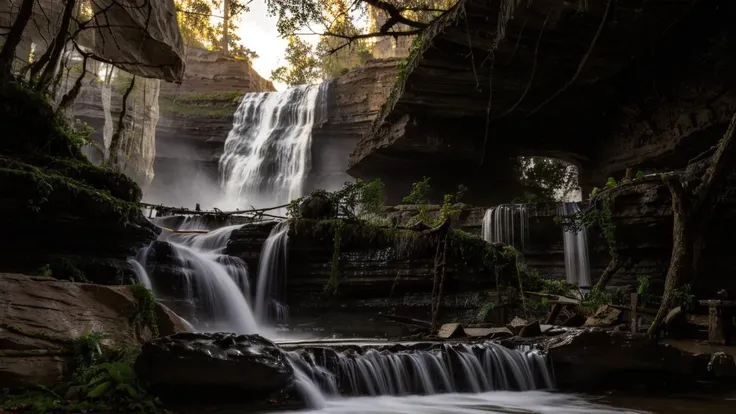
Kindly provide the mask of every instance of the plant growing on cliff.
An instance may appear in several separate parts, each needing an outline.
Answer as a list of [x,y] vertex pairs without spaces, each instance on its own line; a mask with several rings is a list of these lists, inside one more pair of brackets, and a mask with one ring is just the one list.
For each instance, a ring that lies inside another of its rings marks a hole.
[[131,318],[134,325],[141,333],[144,327],[148,327],[153,337],[157,337],[159,333],[156,314],[156,304],[155,299],[152,293],[144,284],[137,283],[130,286],[135,302],[135,307],[134,312]]

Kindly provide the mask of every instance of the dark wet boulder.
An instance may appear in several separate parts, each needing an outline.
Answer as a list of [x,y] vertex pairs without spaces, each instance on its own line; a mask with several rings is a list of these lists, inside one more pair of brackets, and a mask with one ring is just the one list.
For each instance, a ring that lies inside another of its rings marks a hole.
[[306,219],[314,219],[318,220],[329,219],[334,216],[334,206],[332,201],[326,193],[322,192],[314,192],[303,199],[299,206],[299,217]]
[[568,333],[552,338],[545,343],[554,366],[558,389],[567,390],[595,390],[615,388],[626,388],[633,385],[642,386],[657,386],[678,383],[688,383],[703,379],[708,376],[707,369],[709,359],[708,355],[697,355],[689,353],[641,334],[609,331],[598,328],[578,329],[568,328]]
[[238,401],[253,401],[262,400],[290,388],[293,378],[293,370],[281,349],[271,342],[258,335],[238,335],[226,333],[207,334],[199,333],[182,333],[155,340],[145,344],[135,366],[136,373],[148,383],[152,390],[166,402],[192,401],[197,402],[218,402],[223,400]]

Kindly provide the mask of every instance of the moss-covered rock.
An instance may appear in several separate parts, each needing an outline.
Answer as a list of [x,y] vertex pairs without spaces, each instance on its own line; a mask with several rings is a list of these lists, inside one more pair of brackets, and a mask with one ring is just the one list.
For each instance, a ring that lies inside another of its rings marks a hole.
[[[130,278],[124,274],[129,271],[123,260],[156,236],[156,228],[143,217],[138,203],[141,198],[141,190],[130,178],[113,170],[92,165],[81,152],[80,148],[84,141],[83,135],[74,132],[64,117],[56,115],[45,97],[29,90],[19,83],[0,83],[0,128],[3,132],[3,144],[0,148],[0,224],[4,232],[0,247],[1,270],[39,273],[38,269],[46,267],[53,276],[118,284]],[[89,274],[84,268],[93,269],[100,274]]]

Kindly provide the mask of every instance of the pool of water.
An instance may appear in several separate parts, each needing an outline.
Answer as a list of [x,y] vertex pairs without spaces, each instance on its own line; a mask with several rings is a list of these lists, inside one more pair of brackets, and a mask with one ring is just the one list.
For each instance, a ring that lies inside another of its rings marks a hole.
[[422,396],[338,398],[325,401],[323,408],[290,412],[296,414],[316,413],[333,414],[456,414],[499,413],[578,414],[644,413],[644,411],[618,408],[602,404],[593,403],[582,397],[546,392],[491,392],[478,394],[445,394]]
[[491,413],[522,414],[676,414],[682,413],[695,414],[715,414],[736,412],[736,394],[712,396],[706,395],[689,395],[646,397],[618,396],[596,397],[534,391],[532,392],[493,392],[477,394],[444,394],[423,396],[338,398],[325,400],[322,408],[289,412],[293,414],[483,414]]

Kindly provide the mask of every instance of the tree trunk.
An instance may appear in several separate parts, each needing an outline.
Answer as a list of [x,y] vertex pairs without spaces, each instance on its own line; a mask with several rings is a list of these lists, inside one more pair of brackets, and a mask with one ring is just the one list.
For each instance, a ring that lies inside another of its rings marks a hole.
[[614,274],[616,273],[623,263],[622,262],[619,253],[614,253],[613,257],[603,272],[593,289],[594,290],[600,291],[605,288],[611,279]]
[[439,257],[440,246],[438,244],[438,248],[435,261],[435,285],[436,283],[436,279],[439,278],[439,283],[436,300],[432,297],[433,305],[431,323],[432,331],[436,332],[438,328],[437,323],[438,325],[439,310],[443,299],[446,259],[448,236],[446,232],[443,239],[438,240],[441,245],[442,255]]
[[57,72],[61,56],[65,48],[68,38],[71,20],[76,3],[76,0],[67,0],[65,8],[63,13],[60,27],[52,46],[48,61],[36,85],[36,90],[45,91]]
[[125,130],[124,118],[127,113],[127,101],[133,89],[134,89],[136,77],[134,75],[129,86],[124,94],[122,98],[122,106],[116,130],[111,139],[109,151],[109,156],[107,163],[111,168],[116,169],[118,168],[118,153],[120,149],[120,144],[122,136]]
[[19,13],[13,25],[7,35],[2,51],[0,51],[0,78],[8,79],[12,73],[12,67],[16,52],[17,47],[21,40],[25,27],[32,16],[34,0],[24,0],[20,7]]
[[691,221],[693,212],[679,176],[671,174],[661,176],[671,192],[672,200],[673,226],[673,242],[671,258],[665,281],[663,297],[658,311],[648,331],[649,336],[657,336],[660,332],[662,323],[668,312],[675,307],[676,291],[684,277],[692,269],[693,247]]
[[224,0],[223,26],[222,48],[226,56],[229,50],[229,31],[230,9],[230,0]]
[[65,110],[74,103],[78,95],[81,90],[84,78],[87,73],[86,64],[87,66],[88,55],[84,55],[83,58],[82,68],[82,72],[75,82],[72,88],[63,96],[58,108],[57,107],[57,112],[61,112]]

